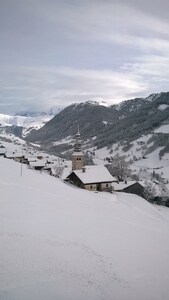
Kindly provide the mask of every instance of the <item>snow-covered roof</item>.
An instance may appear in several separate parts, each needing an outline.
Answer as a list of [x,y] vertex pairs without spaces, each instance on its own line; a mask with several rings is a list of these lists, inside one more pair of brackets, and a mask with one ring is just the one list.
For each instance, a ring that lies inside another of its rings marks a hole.
[[[120,183],[114,182],[113,181],[113,186],[114,190],[118,190],[116,191],[121,190],[122,190],[130,186],[131,186],[137,182],[135,181],[127,181],[126,184],[124,180],[123,182],[118,182]],[[140,182],[139,183],[140,185]]]
[[24,157],[29,161],[27,162],[33,162],[37,161],[37,158],[34,156],[30,156],[28,155]]
[[109,172],[105,166],[99,165],[96,165],[92,166],[85,166],[85,172],[82,170],[75,170],[73,171],[84,184],[96,183],[107,182],[112,182],[116,180]]
[[7,159],[8,158],[18,158],[23,157],[23,153],[19,152],[14,153],[8,152],[6,154]]
[[46,165],[46,161],[42,160],[37,160],[39,161],[32,161],[28,164],[32,167],[44,167]]
[[0,154],[5,154],[6,152],[6,148],[0,148]]
[[83,156],[84,155],[82,151],[78,151],[80,152],[73,152],[72,156],[77,156],[78,155]]

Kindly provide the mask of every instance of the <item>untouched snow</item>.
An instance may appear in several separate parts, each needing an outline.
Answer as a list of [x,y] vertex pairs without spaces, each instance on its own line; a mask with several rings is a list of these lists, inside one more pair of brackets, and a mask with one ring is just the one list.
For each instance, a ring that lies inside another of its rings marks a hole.
[[159,105],[158,109],[162,111],[169,107],[169,105],[165,104],[160,104],[162,105]]
[[163,125],[154,131],[156,133],[165,133],[169,134],[169,124],[165,125]]
[[6,159],[0,158],[0,264],[0,300],[28,300],[32,299],[49,300],[113,300],[141,300],[145,299],[152,300],[169,300],[169,262],[168,258],[169,248],[168,234],[169,230],[169,210],[165,208],[159,208],[151,205],[141,198],[133,195],[121,193],[110,194],[106,193],[92,193],[64,183],[60,180],[40,172],[27,169],[23,166],[22,178],[20,174],[21,164]]
[[163,167],[162,165],[162,161],[166,168],[167,167],[169,167],[169,161],[167,164],[165,160],[165,164],[163,161],[164,160],[160,161],[159,158],[159,152],[162,148],[163,147],[158,147],[158,148],[146,156],[146,157],[144,160],[143,158],[138,161],[134,162],[133,165],[135,167],[141,168],[152,169],[152,170],[155,169],[159,168],[159,169]]
[[66,138],[59,141],[54,142],[53,145],[54,146],[60,145],[63,144],[70,144],[68,145],[73,144],[74,138],[73,140],[72,136],[67,136]]

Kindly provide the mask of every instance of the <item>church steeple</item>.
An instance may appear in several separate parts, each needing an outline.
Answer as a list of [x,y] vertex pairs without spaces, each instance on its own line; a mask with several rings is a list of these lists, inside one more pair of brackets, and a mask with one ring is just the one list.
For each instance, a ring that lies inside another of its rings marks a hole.
[[78,130],[75,136],[75,139],[74,152],[81,152],[81,139],[79,130],[79,126],[78,125]]
[[78,130],[75,136],[75,140],[74,151],[72,155],[72,170],[79,170],[83,168],[84,164],[84,156],[82,152],[81,145],[81,138],[79,128],[79,127],[78,125]]

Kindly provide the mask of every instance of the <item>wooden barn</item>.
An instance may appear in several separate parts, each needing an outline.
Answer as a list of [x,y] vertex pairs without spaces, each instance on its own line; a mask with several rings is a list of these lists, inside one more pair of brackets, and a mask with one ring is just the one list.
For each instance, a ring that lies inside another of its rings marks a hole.
[[142,186],[139,182],[133,181],[123,181],[125,182],[113,183],[113,190],[116,191],[129,193],[138,195],[142,197],[144,197],[144,189],[143,184]]

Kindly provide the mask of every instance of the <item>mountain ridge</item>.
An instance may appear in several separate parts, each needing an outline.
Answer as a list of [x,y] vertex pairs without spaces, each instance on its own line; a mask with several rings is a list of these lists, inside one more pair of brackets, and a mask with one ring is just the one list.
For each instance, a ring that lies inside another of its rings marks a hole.
[[[42,144],[50,150],[52,148],[57,150],[58,147],[53,148],[53,144],[56,142],[69,137],[73,137],[77,130],[77,126],[79,125],[80,131],[84,142],[88,140],[94,146],[100,148],[121,140],[126,140],[131,141],[139,137],[143,134],[146,134],[166,122],[169,122],[169,91],[168,93],[152,94],[145,98],[137,98],[124,101],[119,104],[112,105],[108,107],[97,104],[93,105],[90,101],[80,103],[72,104],[64,109],[48,122],[40,129],[36,131],[32,131],[26,141]],[[68,142],[64,149],[69,148]]]

